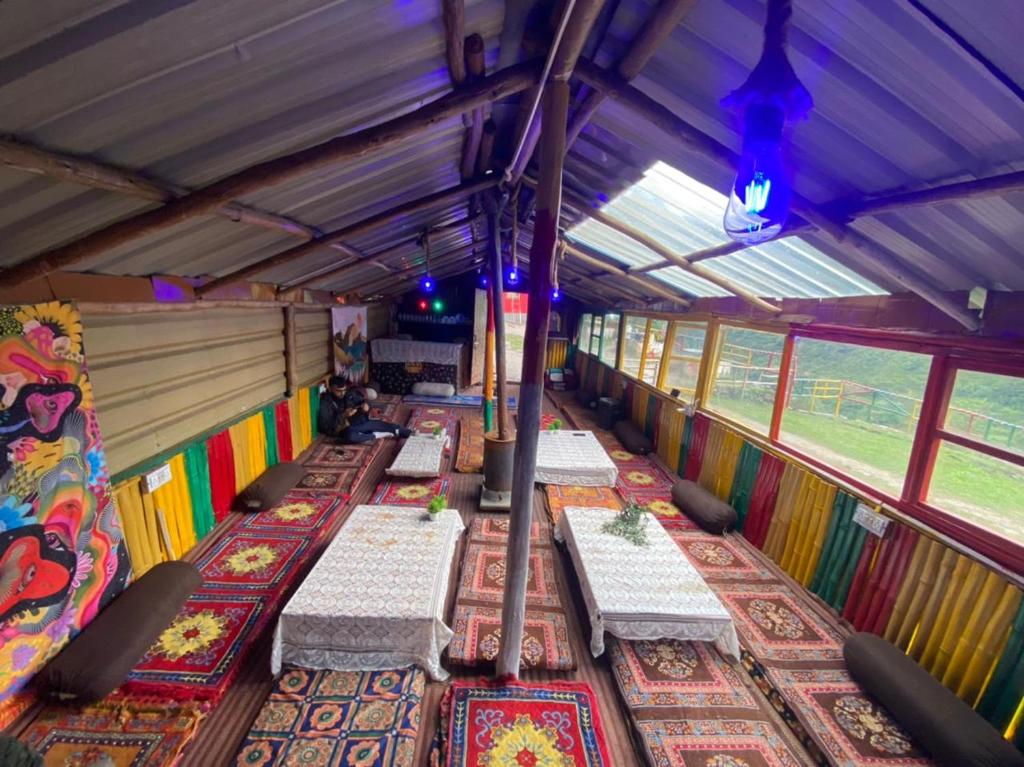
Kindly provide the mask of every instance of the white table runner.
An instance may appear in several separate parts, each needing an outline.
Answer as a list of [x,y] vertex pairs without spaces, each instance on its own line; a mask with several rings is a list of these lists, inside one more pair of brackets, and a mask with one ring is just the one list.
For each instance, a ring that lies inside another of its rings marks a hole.
[[345,670],[384,670],[419,664],[437,681],[448,678],[439,658],[454,634],[442,619],[456,543],[464,528],[457,510],[442,511],[435,520],[428,519],[425,510],[407,507],[359,505],[280,614],[274,637],[271,664],[275,676],[285,662],[311,668]]
[[443,454],[448,436],[443,434],[439,436],[414,434],[406,439],[405,443],[391,465],[385,470],[389,476],[422,478],[439,476]]
[[535,479],[539,482],[557,485],[602,486],[614,487],[617,477],[617,467],[591,431],[543,430],[539,436]]
[[601,527],[619,512],[598,508],[566,507],[556,530],[556,538],[566,543],[579,578],[592,627],[591,651],[596,658],[604,651],[603,631],[621,638],[635,640],[667,638],[713,642],[725,657],[738,661],[740,651],[734,623],[727,610],[654,516],[645,512],[648,546],[637,546],[621,537],[602,532]]

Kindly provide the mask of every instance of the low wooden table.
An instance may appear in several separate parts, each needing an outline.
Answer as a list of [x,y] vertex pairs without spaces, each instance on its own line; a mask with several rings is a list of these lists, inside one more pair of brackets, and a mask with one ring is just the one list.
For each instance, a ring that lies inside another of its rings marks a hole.
[[424,508],[359,505],[280,614],[274,637],[271,664],[275,676],[285,663],[319,669],[354,670],[385,670],[420,664],[436,681],[448,678],[439,658],[454,634],[443,619],[450,572],[457,542],[464,528],[459,512],[448,508],[430,520]]
[[443,456],[448,439],[446,433],[438,436],[419,434],[414,434],[408,437],[391,465],[386,470],[387,475],[399,477],[420,478],[436,477],[440,475]]
[[576,570],[592,626],[591,650],[595,658],[604,652],[604,631],[627,640],[649,640],[667,638],[713,642],[725,658],[739,660],[739,644],[733,620],[722,603],[653,515],[645,512],[648,546],[637,546],[624,538],[600,531],[619,512],[602,508],[566,507],[556,529],[556,539],[565,542]]
[[618,469],[591,431],[554,430],[542,430],[539,436],[535,480],[547,484],[581,486],[615,486]]

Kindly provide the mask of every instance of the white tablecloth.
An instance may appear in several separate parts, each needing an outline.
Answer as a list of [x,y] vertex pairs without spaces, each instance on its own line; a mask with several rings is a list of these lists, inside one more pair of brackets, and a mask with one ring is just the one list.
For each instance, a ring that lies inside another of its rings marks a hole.
[[443,434],[436,437],[432,435],[413,435],[406,439],[405,443],[391,465],[386,470],[387,475],[403,477],[436,477],[440,475],[442,458],[447,441],[447,435]]
[[645,512],[648,546],[637,546],[621,537],[602,532],[601,527],[619,512],[597,508],[567,507],[559,522],[555,537],[566,543],[578,575],[592,627],[591,651],[595,657],[604,651],[603,632],[607,631],[617,637],[633,640],[672,638],[714,642],[721,653],[731,660],[739,660],[739,644],[734,624],[727,610],[654,516]]
[[359,505],[281,613],[274,637],[271,666],[275,676],[285,663],[311,668],[346,670],[384,670],[419,664],[437,681],[448,677],[439,660],[454,633],[442,620],[455,544],[464,528],[458,512],[446,509],[433,520],[427,519],[425,508]]
[[539,436],[535,479],[539,482],[557,485],[600,486],[614,487],[617,477],[617,467],[591,431],[543,430]]

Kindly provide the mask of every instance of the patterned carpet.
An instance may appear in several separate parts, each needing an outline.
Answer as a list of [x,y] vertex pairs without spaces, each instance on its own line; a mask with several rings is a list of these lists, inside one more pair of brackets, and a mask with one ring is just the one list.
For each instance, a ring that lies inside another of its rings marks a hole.
[[334,671],[314,671],[296,668],[286,668],[276,682],[274,689],[260,710],[233,763],[239,767],[271,765],[315,765],[319,767],[411,767],[419,728],[421,699],[424,691],[424,673],[416,667],[397,671],[350,672]]
[[414,480],[391,480],[382,482],[378,485],[371,503],[378,505],[398,505],[403,506],[426,507],[434,496],[447,496],[450,483],[449,479],[443,476],[434,479]]
[[[471,666],[493,663],[498,653],[501,634],[501,608],[504,591],[508,519],[495,520],[478,518],[472,521],[462,567],[462,572],[451,626],[455,635],[448,649],[450,662]],[[568,635],[568,625],[555,566],[555,553],[545,530],[543,537],[539,525],[535,522],[531,529],[531,546],[527,590],[527,605],[522,651],[523,667],[553,670],[572,670],[576,665]]]
[[460,418],[460,428],[459,441],[455,466],[456,471],[464,473],[482,473],[484,446],[484,424],[482,415],[474,412],[463,412]]

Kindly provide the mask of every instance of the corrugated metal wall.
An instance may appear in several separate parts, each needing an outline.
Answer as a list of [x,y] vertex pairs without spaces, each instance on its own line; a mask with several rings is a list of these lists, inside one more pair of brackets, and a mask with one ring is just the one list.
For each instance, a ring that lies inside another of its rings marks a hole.
[[[216,309],[176,312],[83,315],[84,345],[111,474],[115,474],[256,407],[283,395],[285,388],[284,323],[282,310],[274,308],[252,309]],[[319,369],[299,376],[302,381],[326,372],[326,351],[322,345],[319,356],[313,354],[313,339],[318,337],[326,344],[325,322],[317,314],[300,312],[296,318],[321,324],[309,331],[306,369],[300,361],[300,371]]]
[[331,358],[331,313],[329,309],[308,310],[300,308],[295,313],[297,383],[301,386],[311,383],[333,369],[333,362]]

